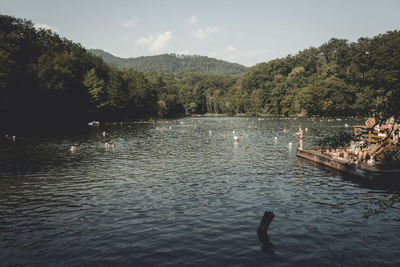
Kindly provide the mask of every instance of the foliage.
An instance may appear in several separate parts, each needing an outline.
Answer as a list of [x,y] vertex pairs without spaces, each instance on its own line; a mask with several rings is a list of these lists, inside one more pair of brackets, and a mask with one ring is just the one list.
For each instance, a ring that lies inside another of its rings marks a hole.
[[318,115],[337,116],[377,114],[377,116],[386,117],[390,115],[400,116],[400,108],[398,104],[400,100],[400,31],[390,31],[372,38],[360,38],[357,42],[348,44],[347,40],[333,39],[317,48],[311,48],[303,50],[296,55],[259,64],[248,69],[244,75],[237,82],[235,90],[230,90],[232,99],[244,97],[251,99],[244,108],[241,102],[234,102],[233,110],[248,113],[279,115]]
[[[105,63],[102,58],[86,51],[83,47],[59,36],[50,30],[35,29],[32,22],[0,14],[0,131],[15,131],[19,129],[25,133],[39,129],[73,128],[86,125],[89,120],[119,120],[158,117],[176,117],[184,115],[212,113],[216,114],[279,115],[316,115],[333,116],[366,115],[373,113],[378,117],[400,116],[400,31],[390,31],[371,38],[362,38],[352,43],[342,39],[332,39],[317,48],[312,47],[286,57],[261,63],[247,69],[242,66],[199,56],[164,55],[131,59],[123,61],[105,53],[100,54],[110,63],[124,68],[120,69]],[[131,62],[136,62],[142,71],[136,70]]]
[[48,30],[35,29],[32,22],[0,14],[0,130],[35,134],[39,130],[47,132],[55,130],[66,130],[84,127],[93,114],[106,119],[120,119],[126,117],[135,118],[152,117],[155,113],[157,96],[144,74],[130,70],[119,70],[108,65],[100,58],[88,53],[83,47],[68,40],[61,38],[55,33]]
[[201,73],[224,74],[229,74],[233,75],[242,74],[246,71],[246,67],[236,63],[232,63],[204,56],[196,55],[165,54],[152,56],[145,56],[134,58],[123,58],[117,57],[100,49],[90,49],[89,52],[103,58],[105,62],[121,69],[127,69],[131,68],[137,71],[145,72],[152,71],[156,71],[162,73],[188,73],[192,72]]
[[336,134],[333,134],[325,137],[317,141],[318,148],[319,147],[323,149],[333,149],[350,146],[349,145],[351,140],[353,140],[353,136],[351,133],[342,131]]

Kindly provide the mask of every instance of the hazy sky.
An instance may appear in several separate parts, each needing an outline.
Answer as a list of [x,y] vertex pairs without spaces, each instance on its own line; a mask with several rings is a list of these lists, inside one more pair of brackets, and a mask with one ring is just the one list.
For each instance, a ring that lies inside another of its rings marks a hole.
[[372,37],[387,31],[400,29],[400,0],[282,0],[272,1],[242,0],[238,1],[206,0],[185,1],[171,0],[144,0],[140,1],[106,0],[91,1],[81,0],[0,0],[0,13],[30,20],[38,26],[51,28],[61,36],[81,44],[87,48],[99,48],[121,57],[134,57],[167,53],[179,53],[203,55],[251,66],[257,63],[294,54],[311,46],[317,47],[333,38],[348,39],[351,43],[361,37]]

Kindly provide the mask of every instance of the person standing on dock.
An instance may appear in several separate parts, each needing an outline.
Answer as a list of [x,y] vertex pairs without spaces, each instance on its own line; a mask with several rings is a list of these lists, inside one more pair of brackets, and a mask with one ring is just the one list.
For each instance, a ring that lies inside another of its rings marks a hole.
[[372,117],[368,118],[365,123],[365,125],[369,128],[373,128],[376,124],[375,116],[373,113]]
[[299,131],[296,133],[294,134],[297,135],[300,137],[300,144],[299,149],[302,150],[303,150],[303,131],[300,125],[299,127]]

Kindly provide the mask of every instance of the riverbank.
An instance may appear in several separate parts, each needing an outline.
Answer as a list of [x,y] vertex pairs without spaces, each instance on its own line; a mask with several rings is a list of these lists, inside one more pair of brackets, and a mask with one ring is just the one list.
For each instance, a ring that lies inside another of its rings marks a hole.
[[207,113],[203,114],[192,114],[185,117],[246,117],[250,118],[254,117],[259,118],[307,118],[317,119],[320,118],[325,118],[339,120],[339,121],[343,119],[354,119],[356,120],[361,119],[363,120],[367,118],[367,116],[350,116],[352,115],[346,116],[318,116],[316,115],[312,116],[308,116],[301,114],[284,116],[286,115],[261,114],[255,114],[257,115],[251,114],[241,113],[237,114],[217,113]]

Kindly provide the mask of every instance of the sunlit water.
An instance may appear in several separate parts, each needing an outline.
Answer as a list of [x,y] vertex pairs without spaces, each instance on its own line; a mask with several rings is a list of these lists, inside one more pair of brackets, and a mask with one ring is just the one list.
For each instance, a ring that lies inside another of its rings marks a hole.
[[[84,136],[38,139],[20,139],[2,143],[0,157],[0,266],[24,265],[47,266],[97,266],[101,265],[132,266],[189,266],[304,266],[395,265],[400,263],[400,220],[398,196],[395,192],[366,186],[335,173],[297,158],[295,152],[298,145],[298,137],[293,136],[299,125],[309,129],[305,134],[305,146],[315,143],[316,136],[347,129],[344,124],[359,123],[354,120],[301,119],[253,118],[188,118],[181,120],[160,121],[152,124],[126,124],[107,125]],[[273,247],[264,249],[258,239],[256,231],[265,211],[273,211],[275,215],[268,232]],[[105,148],[104,142],[115,143],[115,148]],[[67,149],[73,145],[78,148],[73,154]],[[239,144],[232,141],[235,135],[240,138]],[[106,137],[101,136],[104,129]],[[283,133],[285,127],[289,132]]]

